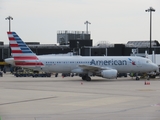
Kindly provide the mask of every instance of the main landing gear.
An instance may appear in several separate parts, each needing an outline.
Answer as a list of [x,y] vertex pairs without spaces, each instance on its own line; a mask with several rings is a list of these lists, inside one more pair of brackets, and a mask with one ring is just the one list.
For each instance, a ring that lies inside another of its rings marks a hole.
[[136,80],[140,80],[141,79],[137,76],[136,75]]
[[82,80],[91,81],[91,79],[88,75],[84,75],[83,77],[82,75]]
[[139,76],[138,78],[138,73],[136,73],[136,80],[140,80]]

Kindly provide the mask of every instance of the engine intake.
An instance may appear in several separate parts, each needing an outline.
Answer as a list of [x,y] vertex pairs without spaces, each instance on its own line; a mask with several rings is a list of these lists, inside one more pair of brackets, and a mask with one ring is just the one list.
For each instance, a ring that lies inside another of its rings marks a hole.
[[109,70],[102,70],[101,73],[102,77],[109,79],[112,79],[117,77],[117,72],[118,74],[117,70],[113,69]]

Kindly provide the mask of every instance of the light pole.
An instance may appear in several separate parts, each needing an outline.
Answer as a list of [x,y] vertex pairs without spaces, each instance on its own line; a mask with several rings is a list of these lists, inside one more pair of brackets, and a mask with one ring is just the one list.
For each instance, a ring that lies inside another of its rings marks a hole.
[[5,20],[9,20],[9,33],[11,30],[11,20],[12,20],[14,19],[10,16],[9,15],[6,19],[5,17]]
[[86,32],[88,35],[88,24],[92,24],[88,21],[87,21],[83,24],[86,24]]
[[79,56],[79,41],[77,41],[77,50],[78,48],[77,52]]
[[150,12],[150,45],[149,54],[151,54],[151,47],[152,35],[152,12],[155,12],[155,9],[151,7],[148,9],[144,11],[146,12]]

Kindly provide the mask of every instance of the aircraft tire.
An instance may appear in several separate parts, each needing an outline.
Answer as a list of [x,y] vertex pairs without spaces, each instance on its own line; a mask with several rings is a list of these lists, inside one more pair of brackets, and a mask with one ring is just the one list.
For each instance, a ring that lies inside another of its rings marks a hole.
[[136,77],[136,80],[140,80],[139,77]]
[[82,80],[86,80],[86,76],[82,76]]
[[56,72],[55,77],[58,77],[58,73],[57,74]]
[[86,81],[91,81],[91,79],[88,75],[86,78]]

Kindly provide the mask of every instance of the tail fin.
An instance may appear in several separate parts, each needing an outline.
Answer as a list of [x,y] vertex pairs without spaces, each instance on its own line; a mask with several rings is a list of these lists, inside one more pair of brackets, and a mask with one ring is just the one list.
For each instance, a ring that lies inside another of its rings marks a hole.
[[17,32],[7,32],[9,40],[9,44],[11,49],[11,54],[14,59],[15,63],[15,65],[20,66],[39,66],[43,65],[42,62],[39,62],[38,59],[37,55],[34,53],[32,51],[22,40],[16,33]]
[[9,44],[11,49],[11,53],[12,57],[16,60],[38,60],[37,55],[36,57],[36,53],[35,55],[31,50],[21,39],[15,32],[7,32],[9,40]]

